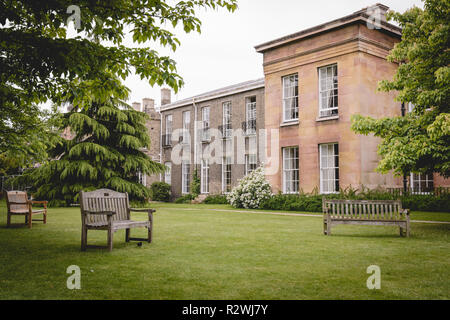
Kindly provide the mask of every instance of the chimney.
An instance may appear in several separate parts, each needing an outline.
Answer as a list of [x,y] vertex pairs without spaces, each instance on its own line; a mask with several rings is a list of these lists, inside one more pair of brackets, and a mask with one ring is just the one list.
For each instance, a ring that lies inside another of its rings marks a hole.
[[154,99],[149,98],[145,98],[142,100],[143,108],[143,112],[148,113],[152,111],[155,111],[155,103]]
[[161,106],[172,103],[171,102],[171,90],[167,88],[162,88],[161,91]]
[[135,110],[140,112],[141,110],[141,104],[138,102],[133,102],[132,104],[132,108]]
[[388,12],[389,8],[388,6],[378,3],[376,4],[362,9],[362,10],[355,12],[358,13],[364,13],[366,14],[374,20],[380,19],[378,20],[380,21],[386,22],[386,13]]

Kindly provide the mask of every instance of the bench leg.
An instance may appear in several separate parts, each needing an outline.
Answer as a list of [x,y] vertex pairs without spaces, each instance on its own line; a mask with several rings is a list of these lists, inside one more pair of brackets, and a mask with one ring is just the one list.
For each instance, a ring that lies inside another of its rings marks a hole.
[[32,216],[31,212],[28,216],[28,226],[31,230],[32,226]]
[[398,228],[400,229],[400,236],[402,237],[406,236],[404,234],[404,231],[402,227]]
[[152,241],[152,237],[153,221],[153,214],[150,213],[149,216],[149,222],[150,224],[147,229],[148,229],[148,243],[151,243]]
[[130,229],[126,229],[125,240],[126,242],[130,242]]
[[82,228],[81,243],[81,251],[86,251],[87,241],[87,232],[88,232],[87,228]]
[[7,215],[7,227],[10,227],[11,221],[11,215],[9,212]]
[[108,247],[109,251],[112,251],[113,247],[113,235],[114,233],[112,229],[110,227],[108,230],[108,237],[107,241],[108,243]]
[[148,243],[151,243],[152,241],[152,228],[151,224],[148,228],[147,226],[148,232]]
[[46,224],[47,222],[47,210],[45,210],[43,214],[43,223]]

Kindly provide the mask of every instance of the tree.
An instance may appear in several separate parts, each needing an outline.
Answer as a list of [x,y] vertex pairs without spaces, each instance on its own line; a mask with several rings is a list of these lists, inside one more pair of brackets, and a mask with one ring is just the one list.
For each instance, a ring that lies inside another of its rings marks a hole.
[[191,194],[195,197],[197,197],[201,192],[201,183],[197,168],[195,168],[193,174],[193,178],[190,186],[191,192]]
[[384,173],[393,170],[396,175],[403,175],[413,172],[421,173],[430,172],[437,172],[446,177],[450,176],[450,54],[449,46],[450,42],[450,0],[425,0],[424,10],[414,7],[402,14],[394,12],[389,14],[389,18],[398,22],[402,28],[402,39],[389,54],[388,61],[399,63],[399,67],[392,81],[386,80],[380,82],[379,91],[394,91],[398,92],[396,100],[405,104],[412,103],[414,107],[413,111],[402,117],[376,119],[355,115],[352,120],[352,129],[356,132],[362,134],[372,134],[383,139],[378,149],[382,159],[379,164],[377,170]]
[[[201,22],[196,16],[196,9],[224,7],[233,12],[237,7],[236,0],[204,0],[176,1],[171,5],[161,0],[48,0],[44,1],[28,0],[0,1],[0,107],[0,155],[12,147],[20,148],[24,143],[30,145],[28,140],[36,134],[35,128],[41,125],[41,115],[38,104],[50,100],[59,105],[64,101],[62,93],[68,91],[76,78],[82,81],[97,80],[99,90],[94,94],[105,97],[108,90],[103,90],[103,84],[108,85],[110,73],[125,79],[133,71],[152,85],[156,84],[161,85],[166,84],[176,91],[184,83],[177,73],[175,61],[165,56],[159,56],[157,52],[148,47],[133,48],[123,45],[124,37],[131,31],[133,41],[138,44],[150,41],[175,49],[181,44],[176,35],[167,29],[166,25],[181,25],[184,32],[201,31]],[[78,35],[72,39],[67,36],[68,27],[66,22],[72,18],[76,23]],[[74,98],[80,107],[90,107],[90,100],[86,101],[84,95]],[[30,156],[35,156],[31,149]]]
[[[57,116],[60,130],[70,130],[74,138],[67,140],[61,137],[54,147],[49,149],[50,156],[54,159],[36,169],[26,172],[23,176],[18,178],[19,182],[32,183],[37,191],[33,196],[50,200],[64,201],[66,205],[76,201],[80,190],[92,190],[100,188],[109,188],[121,192],[128,192],[131,199],[143,200],[150,197],[150,190],[139,182],[138,173],[150,175],[164,171],[164,166],[151,160],[142,150],[149,147],[150,141],[145,123],[149,115],[136,111],[120,100],[127,96],[127,90],[120,85],[120,80],[116,79],[116,85],[120,90],[112,91],[108,100],[92,98],[90,108],[85,108],[75,104],[70,112]],[[67,101],[73,102],[78,95],[76,91],[67,93]],[[85,83],[80,83],[78,91],[86,93]]]

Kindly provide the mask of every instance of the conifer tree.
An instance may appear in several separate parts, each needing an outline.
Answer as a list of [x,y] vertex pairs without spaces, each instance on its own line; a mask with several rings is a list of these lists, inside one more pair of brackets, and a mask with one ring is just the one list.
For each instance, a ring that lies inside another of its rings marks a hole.
[[[148,115],[133,109],[121,100],[128,96],[128,89],[124,87],[117,80],[110,82],[117,85],[110,93],[100,94],[98,87],[92,83],[79,83],[66,97],[72,105],[72,109],[64,114],[59,114],[56,123],[60,130],[70,130],[73,139],[61,138],[58,144],[48,151],[53,160],[30,172],[22,178],[32,182],[36,188],[35,197],[59,202],[66,205],[77,201],[79,191],[107,188],[122,192],[128,192],[131,199],[142,200],[150,196],[150,189],[138,182],[138,172],[149,175],[164,171],[164,166],[151,160],[142,150],[150,146],[150,139],[145,126]],[[85,91],[90,85],[96,91],[91,95],[81,97],[77,94]]]

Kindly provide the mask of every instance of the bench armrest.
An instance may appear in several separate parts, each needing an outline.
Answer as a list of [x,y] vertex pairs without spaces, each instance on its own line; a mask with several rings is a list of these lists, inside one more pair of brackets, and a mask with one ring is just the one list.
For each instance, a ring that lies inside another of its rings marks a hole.
[[156,210],[148,208],[130,208],[130,211],[137,212],[147,212],[151,213],[156,212]]
[[111,216],[116,214],[116,212],[112,211],[84,211],[85,214],[100,215],[104,215]]
[[48,201],[42,201],[30,200],[29,202],[33,204],[48,204]]

